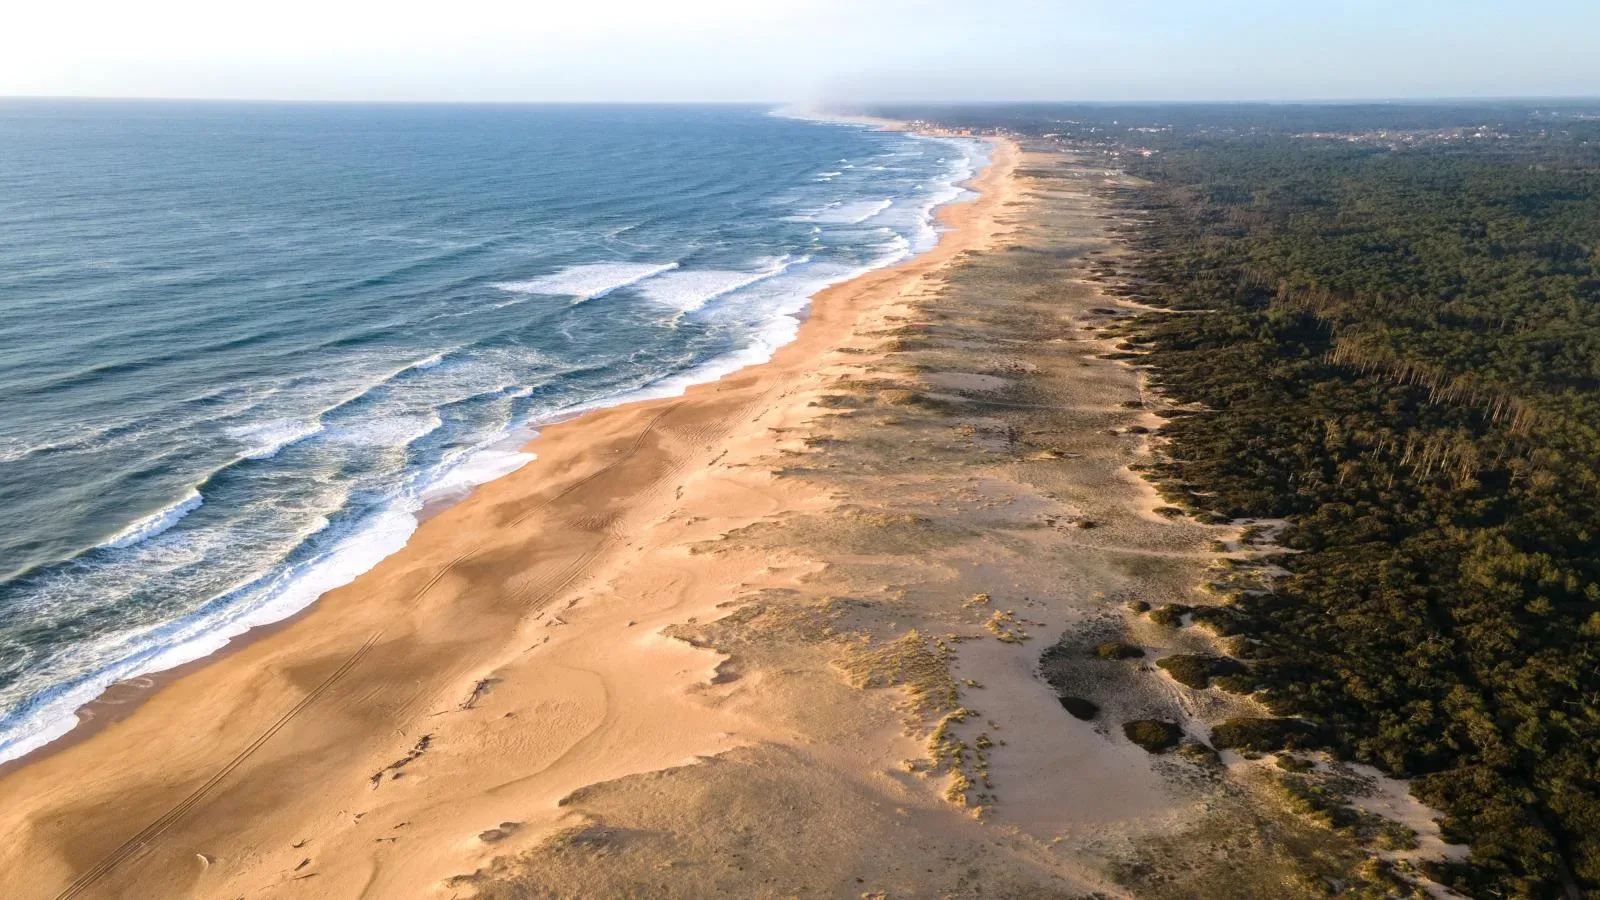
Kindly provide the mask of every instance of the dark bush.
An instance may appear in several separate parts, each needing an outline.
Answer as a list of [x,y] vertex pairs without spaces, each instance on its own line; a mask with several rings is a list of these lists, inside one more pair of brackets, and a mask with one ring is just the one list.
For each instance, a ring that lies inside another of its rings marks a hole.
[[1118,641],[1107,641],[1096,646],[1094,652],[1097,657],[1108,660],[1120,660],[1145,657],[1146,653],[1143,648]]
[[1319,728],[1303,720],[1290,718],[1258,718],[1243,717],[1228,719],[1214,728],[1211,737],[1211,744],[1220,749],[1233,749],[1261,753],[1290,749],[1301,749],[1323,745]]
[[1235,611],[1223,606],[1202,606],[1191,609],[1192,621],[1219,636],[1229,636],[1243,632],[1243,624]]
[[1151,753],[1164,753],[1178,746],[1184,735],[1181,729],[1176,723],[1158,720],[1134,720],[1123,724],[1124,735],[1132,742]]
[[1166,671],[1178,682],[1192,688],[1203,689],[1209,687],[1212,677],[1236,675],[1244,671],[1244,667],[1236,660],[1225,657],[1180,654],[1165,657],[1157,661],[1157,666]]

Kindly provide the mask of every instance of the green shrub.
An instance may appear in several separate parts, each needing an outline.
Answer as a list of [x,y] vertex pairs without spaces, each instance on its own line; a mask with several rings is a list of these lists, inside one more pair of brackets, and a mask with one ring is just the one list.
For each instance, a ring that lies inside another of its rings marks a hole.
[[1237,675],[1245,669],[1238,661],[1225,657],[1180,654],[1165,657],[1157,661],[1156,665],[1169,673],[1175,681],[1195,689],[1209,688],[1212,677]]
[[1143,648],[1118,641],[1107,641],[1096,646],[1094,652],[1097,657],[1107,660],[1120,660],[1145,657],[1146,653]]
[[1259,686],[1259,681],[1253,674],[1245,673],[1214,676],[1211,682],[1212,686],[1228,693],[1242,695],[1249,695],[1255,692]]
[[1191,610],[1192,622],[1219,636],[1230,636],[1242,632],[1243,624],[1237,612],[1224,606],[1201,606]]
[[1300,749],[1323,745],[1319,728],[1301,719],[1240,717],[1228,719],[1214,728],[1211,735],[1211,744],[1220,749],[1234,749],[1251,752],[1264,753],[1288,749]]
[[1132,742],[1151,753],[1164,753],[1178,746],[1184,736],[1181,728],[1175,723],[1158,720],[1134,720],[1123,724],[1124,735]]

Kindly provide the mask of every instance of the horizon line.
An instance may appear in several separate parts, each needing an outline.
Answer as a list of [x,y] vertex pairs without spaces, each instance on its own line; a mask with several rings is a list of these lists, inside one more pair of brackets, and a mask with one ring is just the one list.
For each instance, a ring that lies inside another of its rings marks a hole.
[[1135,106],[1254,106],[1501,103],[1600,102],[1600,93],[1595,94],[1390,96],[1257,99],[1049,99],[801,101],[791,100],[710,100],[538,99],[516,100],[484,99],[398,99],[304,98],[0,94],[0,102],[121,102],[357,106],[752,106],[827,109],[900,106],[959,107],[1040,105]]

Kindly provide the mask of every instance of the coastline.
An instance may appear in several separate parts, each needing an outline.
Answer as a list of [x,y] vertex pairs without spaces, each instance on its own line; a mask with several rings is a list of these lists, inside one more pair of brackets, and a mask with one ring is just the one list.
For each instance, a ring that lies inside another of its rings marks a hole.
[[[644,512],[652,524],[670,513],[665,481],[716,463],[715,436],[727,436],[753,407],[812,377],[811,364],[887,303],[956,255],[989,240],[1017,150],[1002,142],[987,168],[971,181],[978,197],[938,208],[946,230],[933,250],[833,286],[813,297],[795,340],[778,348],[768,360],[689,387],[681,396],[632,401],[538,427],[537,460],[427,515],[404,549],[286,620],[249,631],[216,654],[158,675],[117,704],[127,708],[81,725],[66,736],[0,769],[0,797],[6,798],[8,831],[29,836],[3,852],[12,870],[32,869],[39,890],[83,876],[112,880],[168,833],[226,821],[235,842],[254,846],[283,822],[240,820],[238,811],[316,789],[332,772],[309,779],[272,766],[350,773],[351,741],[364,752],[415,760],[429,748],[415,731],[452,707],[493,688],[477,675],[527,651],[510,645],[560,619],[551,608],[626,556],[631,532],[619,524]],[[744,737],[701,748],[704,731],[689,746],[659,748],[610,775],[647,771],[744,743]],[[687,662],[696,677],[717,664],[703,652],[646,636],[669,684]],[[220,853],[197,849],[160,866],[173,885],[202,876]],[[247,791],[223,785],[248,777],[267,782]],[[315,891],[336,893],[336,878],[324,873]],[[316,727],[303,724],[312,709],[326,719]],[[559,524],[558,513],[578,520],[577,531]],[[143,815],[151,826],[125,840]],[[310,817],[350,815],[342,806]],[[405,684],[405,700],[382,697]],[[741,439],[771,441],[763,429]],[[615,505],[605,516],[591,510]]]
[[[90,693],[74,688],[68,693],[88,698],[70,708],[71,725],[62,718],[49,718],[41,735],[25,735],[19,742],[29,748],[16,756],[0,759],[0,777],[90,736],[100,728],[127,715],[150,694],[176,678],[237,651],[261,637],[304,617],[324,596],[350,584],[408,545],[422,524],[466,499],[483,486],[498,481],[535,460],[538,436],[545,429],[618,406],[677,397],[696,386],[714,382],[746,367],[766,363],[777,350],[794,340],[794,333],[807,317],[813,297],[807,297],[797,310],[779,310],[761,342],[699,363],[686,370],[665,374],[655,381],[614,396],[513,423],[498,438],[475,449],[438,484],[423,493],[415,510],[398,510],[400,518],[411,520],[410,531],[395,545],[364,554],[351,565],[336,548],[326,561],[333,577],[319,579],[329,586],[301,592],[303,598],[286,604],[279,601],[245,612],[239,623],[227,625],[219,631],[199,633],[174,646],[163,647],[156,656],[178,660],[107,683]],[[902,123],[875,119],[833,119],[819,113],[797,117],[823,124],[844,124],[887,131],[908,132]],[[936,232],[943,220],[941,210],[953,202],[958,204],[970,180],[953,182],[954,198],[936,200],[928,207],[929,227]],[[854,275],[826,285],[821,291],[897,266],[928,251],[907,249],[907,258],[875,263]],[[943,140],[950,135],[918,132],[915,136]]]

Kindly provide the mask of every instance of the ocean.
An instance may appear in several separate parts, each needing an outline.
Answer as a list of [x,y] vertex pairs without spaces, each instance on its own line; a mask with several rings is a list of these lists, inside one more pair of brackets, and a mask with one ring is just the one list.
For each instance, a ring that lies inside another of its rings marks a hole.
[[542,423],[627,400],[666,396],[765,358],[795,334],[810,297],[822,288],[928,249],[938,240],[933,215],[984,162],[982,142],[895,134],[743,107],[324,105],[0,100],[0,522],[0,762],[18,757],[71,730],[77,709],[114,683],[207,656],[250,628],[287,618],[404,546],[426,504],[454,498],[533,459],[522,448]]

